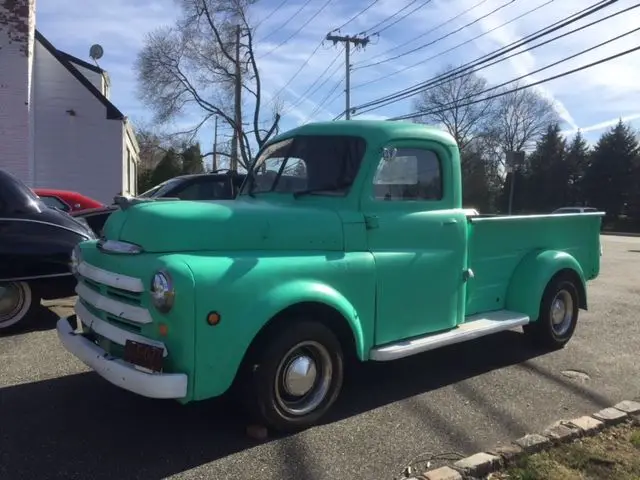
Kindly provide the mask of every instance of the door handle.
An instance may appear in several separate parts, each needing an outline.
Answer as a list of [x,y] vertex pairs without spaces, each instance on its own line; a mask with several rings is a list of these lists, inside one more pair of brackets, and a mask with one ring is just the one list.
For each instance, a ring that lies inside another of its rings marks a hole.
[[453,225],[457,223],[457,220],[455,219],[447,219],[442,221],[442,225]]

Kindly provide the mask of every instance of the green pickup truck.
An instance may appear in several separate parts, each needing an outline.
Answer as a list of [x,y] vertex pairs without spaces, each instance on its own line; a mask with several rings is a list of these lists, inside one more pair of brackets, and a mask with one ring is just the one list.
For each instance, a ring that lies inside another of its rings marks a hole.
[[110,216],[101,239],[82,242],[73,253],[71,266],[78,279],[77,329],[66,319],[59,320],[56,331],[63,346],[104,378],[122,388],[151,398],[172,398],[184,403],[218,396],[230,390],[246,404],[248,411],[269,427],[289,432],[316,424],[335,402],[342,387],[346,360],[389,361],[516,327],[537,344],[550,349],[563,347],[575,331],[579,309],[587,309],[586,282],[599,275],[601,212],[559,215],[503,216],[468,215],[462,207],[460,153],[452,137],[441,130],[411,123],[375,121],[344,121],[304,125],[273,138],[259,153],[237,199],[224,201],[132,200]]

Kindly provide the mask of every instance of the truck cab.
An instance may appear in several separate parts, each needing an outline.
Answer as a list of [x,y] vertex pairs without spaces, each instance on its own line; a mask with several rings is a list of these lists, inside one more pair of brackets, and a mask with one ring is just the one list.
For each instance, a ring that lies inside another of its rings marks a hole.
[[576,329],[579,308],[587,309],[586,282],[598,276],[600,213],[520,216],[472,215],[462,207],[460,153],[453,138],[441,130],[411,123],[375,121],[341,121],[305,125],[275,137],[260,151],[236,200],[202,202],[142,199],[123,204],[106,222],[103,239],[81,243],[72,258],[80,295],[76,307],[80,328],[74,332],[63,318],[57,325],[62,345],[113,384],[148,397],[175,399],[183,403],[214,397],[232,390],[264,424],[283,431],[297,430],[314,424],[330,409],[342,389],[345,359],[353,357],[361,361],[388,361],[520,326],[529,339],[548,348],[562,348]]

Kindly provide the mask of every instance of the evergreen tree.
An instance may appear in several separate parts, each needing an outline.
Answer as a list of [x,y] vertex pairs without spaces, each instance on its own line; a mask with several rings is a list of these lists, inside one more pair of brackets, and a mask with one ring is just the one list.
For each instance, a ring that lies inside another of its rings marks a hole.
[[586,200],[583,190],[582,182],[589,163],[590,151],[588,144],[579,130],[568,147],[566,157],[566,161],[569,172],[568,179],[568,204],[573,205],[585,204]]
[[527,198],[529,206],[534,210],[543,213],[566,205],[569,200],[567,188],[570,173],[566,159],[566,141],[561,134],[559,125],[557,123],[548,126],[546,131],[537,142],[535,150],[529,156],[527,181]]
[[181,153],[182,161],[182,174],[195,174],[204,172],[204,168],[201,151],[199,142],[189,146],[184,146]]
[[151,178],[152,185],[156,185],[181,174],[182,170],[182,167],[179,156],[173,148],[170,148],[165,154],[153,171]]
[[638,142],[631,128],[620,120],[618,124],[602,135],[593,151],[590,164],[585,174],[584,183],[584,191],[590,205],[605,211],[610,219],[617,219],[624,209],[625,205],[629,200],[633,201],[635,196],[633,189],[636,183],[632,175],[636,172],[636,165],[639,148]]

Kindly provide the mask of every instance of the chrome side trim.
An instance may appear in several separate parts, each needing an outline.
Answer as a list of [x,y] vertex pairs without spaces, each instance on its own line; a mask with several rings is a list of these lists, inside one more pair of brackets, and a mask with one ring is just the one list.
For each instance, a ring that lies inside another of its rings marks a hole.
[[42,275],[29,276],[21,277],[13,277],[5,279],[0,278],[0,282],[23,281],[27,280],[31,280],[51,278],[56,278],[73,275],[70,271],[67,273],[54,274]]
[[142,307],[127,304],[101,295],[81,282],[76,287],[76,292],[82,299],[96,308],[111,314],[137,323],[144,324],[152,323],[152,318],[148,310]]
[[19,218],[0,218],[0,221],[5,221],[9,222],[13,221],[16,222],[33,223],[45,225],[59,228],[73,233],[85,237],[86,239],[90,239],[90,237],[69,227],[49,222],[38,220]]
[[169,354],[163,342],[153,340],[148,338],[119,328],[95,316],[78,300],[75,305],[75,312],[82,323],[98,334],[120,345],[124,346],[127,340],[130,340],[162,348],[164,352],[163,356],[165,357]]
[[145,289],[142,281],[138,278],[128,276],[111,272],[94,266],[82,261],[78,267],[78,272],[80,275],[99,283],[116,288],[136,293],[142,293]]

